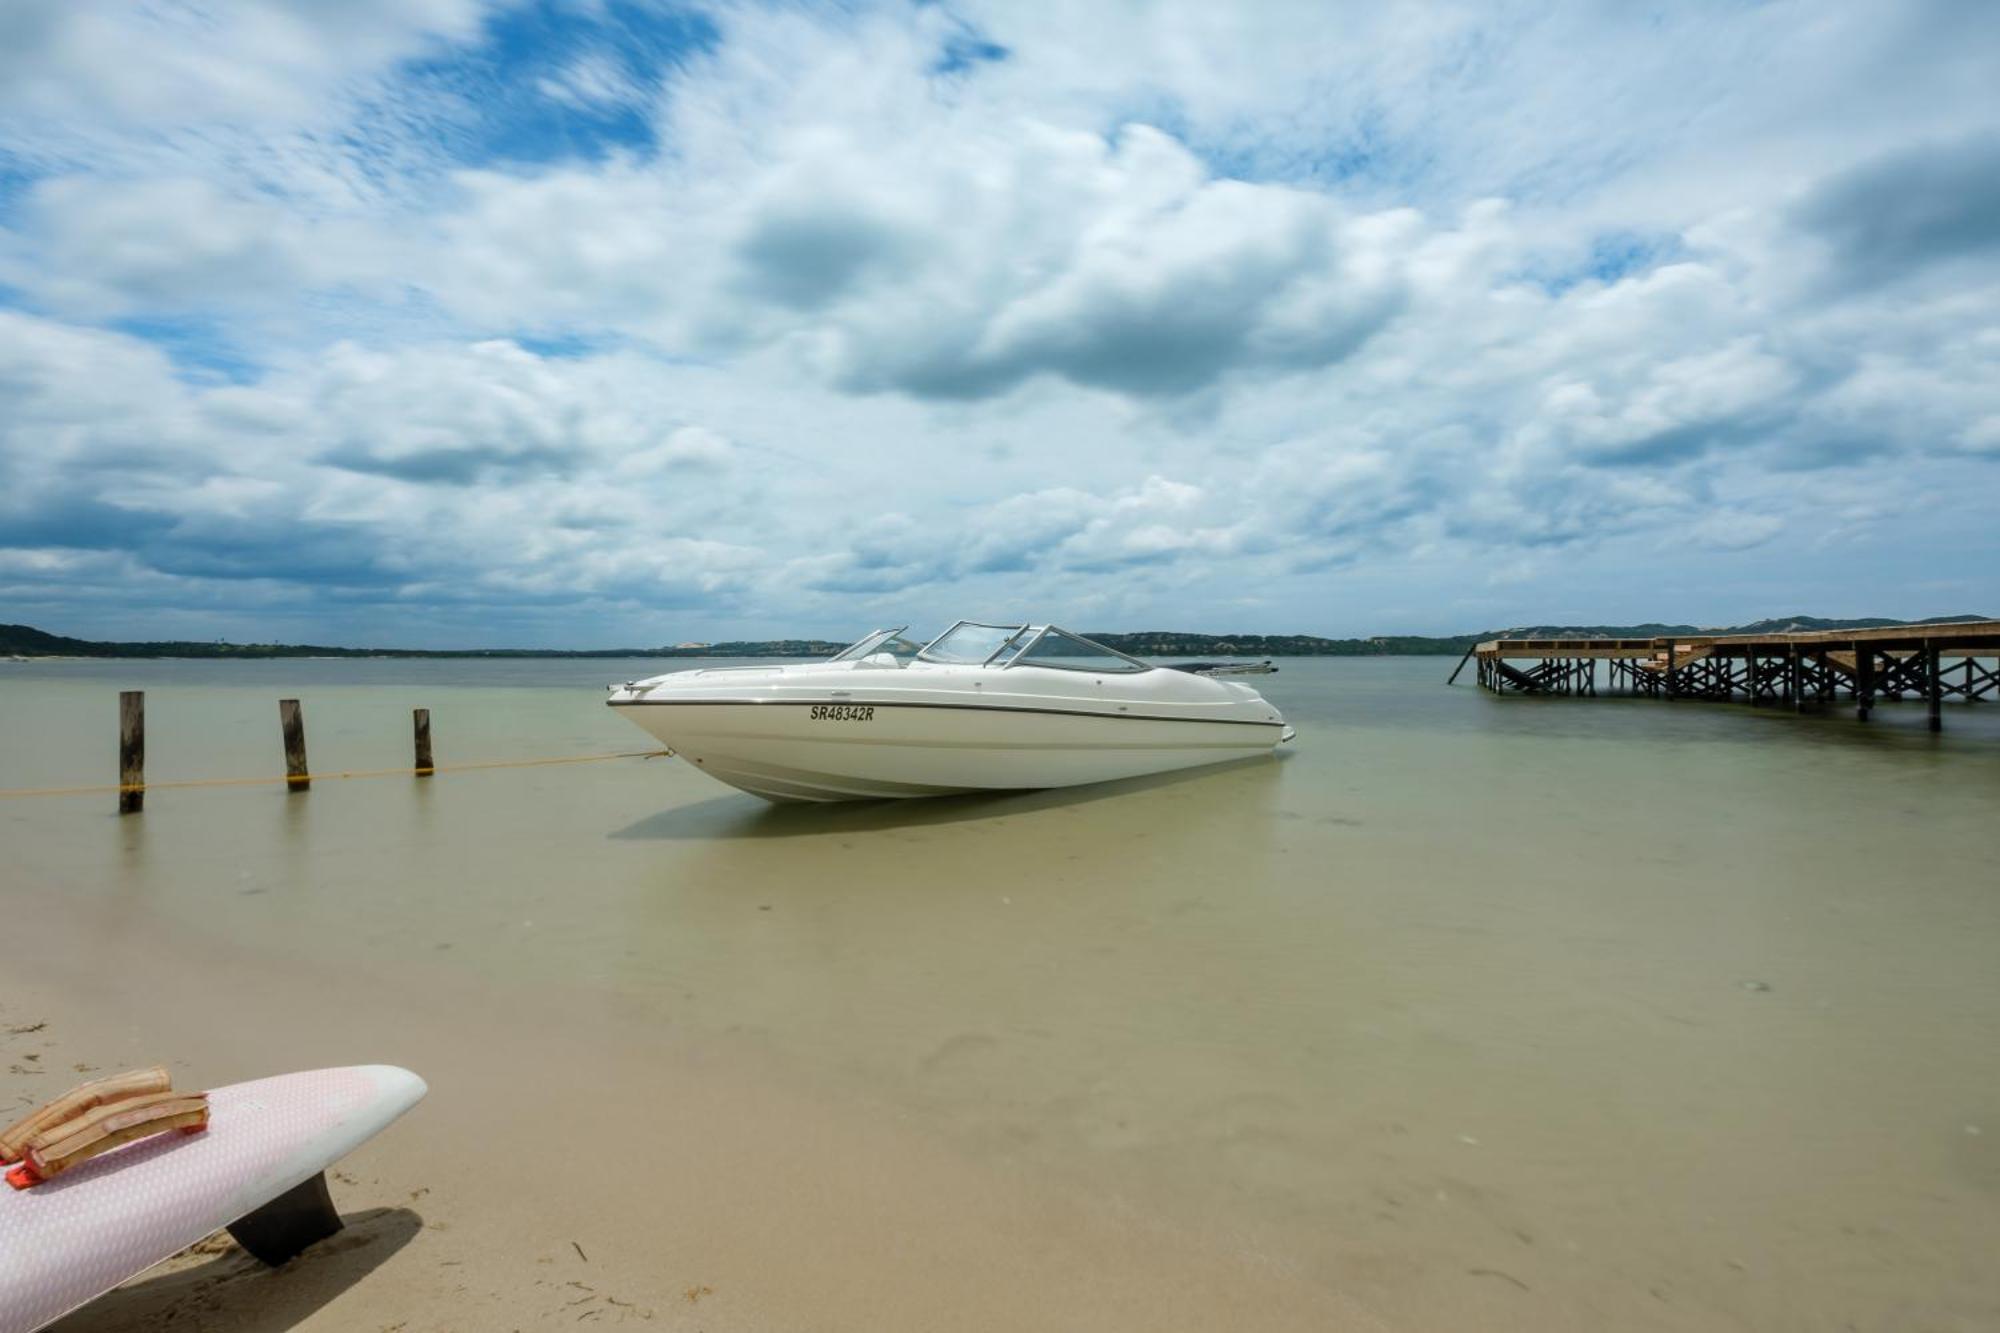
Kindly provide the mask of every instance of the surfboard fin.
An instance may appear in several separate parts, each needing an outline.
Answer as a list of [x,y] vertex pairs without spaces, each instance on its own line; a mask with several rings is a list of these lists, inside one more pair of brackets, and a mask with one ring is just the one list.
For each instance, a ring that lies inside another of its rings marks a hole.
[[228,1232],[247,1253],[273,1268],[290,1260],[309,1246],[342,1230],[344,1223],[331,1200],[324,1170],[228,1225]]

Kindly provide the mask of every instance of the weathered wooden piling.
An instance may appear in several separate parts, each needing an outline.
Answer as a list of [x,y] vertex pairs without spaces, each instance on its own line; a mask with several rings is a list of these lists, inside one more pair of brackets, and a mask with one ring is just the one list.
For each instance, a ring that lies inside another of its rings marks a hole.
[[140,812],[143,808],[145,744],[144,727],[144,691],[122,691],[120,697],[119,813],[124,814]]
[[414,767],[417,776],[431,776],[434,772],[429,709],[416,707],[413,711]]
[[299,699],[280,699],[279,707],[287,774],[288,791],[300,792],[308,790],[310,785],[302,710]]
[[1942,676],[1938,648],[1928,645],[1923,652],[1927,706],[1928,729],[1933,732],[1941,731]]
[[1783,704],[1803,713],[1810,702],[1829,709],[1845,690],[1855,706],[1857,719],[1867,722],[1879,701],[1922,700],[1930,730],[1942,730],[1942,704],[1949,699],[1971,703],[2000,698],[2000,621],[1965,621],[1824,631],[1782,631],[1764,634],[1663,636],[1647,639],[1497,639],[1476,645],[1479,684],[1494,691],[1549,695],[1596,694],[1596,659],[1606,659],[1610,685],[1635,695],[1673,699]]

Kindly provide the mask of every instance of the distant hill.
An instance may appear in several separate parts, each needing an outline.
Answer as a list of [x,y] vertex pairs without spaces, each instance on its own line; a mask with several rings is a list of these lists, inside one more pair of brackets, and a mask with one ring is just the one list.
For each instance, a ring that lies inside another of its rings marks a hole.
[[1840,618],[1833,619],[1802,615],[1764,619],[1739,626],[1703,627],[1686,624],[1649,624],[1629,626],[1558,626],[1544,625],[1506,628],[1487,632],[1480,638],[1639,637],[1662,637],[1670,634],[1712,636],[1739,634],[1775,634],[1949,623],[1989,619],[1983,616],[1969,614],[1933,617],[1914,621],[1874,617]]
[[1301,635],[1218,634],[1175,631],[1145,631],[1133,633],[1086,632],[1085,636],[1124,652],[1141,657],[1226,656],[1376,656],[1460,653],[1486,635],[1465,635],[1442,638],[1414,636],[1380,636],[1363,639],[1335,639]]
[[288,644],[235,644],[219,641],[101,642],[58,636],[28,626],[0,624],[0,656],[120,658],[263,659],[274,658],[620,658],[643,657],[827,656],[847,645],[814,639],[726,642],[695,646],[582,650],[534,649],[474,649],[428,650],[365,648]]
[[1136,656],[1373,656],[1462,654],[1478,642],[1498,638],[1648,638],[1672,635],[1707,635],[1773,633],[1940,623],[1986,619],[1976,615],[1955,615],[1908,621],[1880,618],[1829,619],[1802,615],[1769,619],[1734,627],[1700,627],[1684,624],[1518,626],[1446,637],[1378,636],[1362,639],[1330,639],[1311,636],[1219,635],[1172,631],[1091,634],[1087,636]]
[[[1495,638],[1575,638],[1770,633],[1930,624],[1987,619],[1968,614],[1907,621],[1884,618],[1829,619],[1802,615],[1769,619],[1733,627],[1701,627],[1683,624],[1519,626],[1445,637],[1381,636],[1359,639],[1335,639],[1304,635],[1217,634],[1178,631],[1088,634],[1092,638],[1125,652],[1144,657],[1387,656],[1461,654],[1478,642]],[[0,656],[45,657],[247,659],[284,658],[595,658],[826,657],[846,645],[817,639],[735,641],[666,647],[589,650],[507,649],[420,650],[188,641],[102,642],[60,636],[24,625],[0,625]]]

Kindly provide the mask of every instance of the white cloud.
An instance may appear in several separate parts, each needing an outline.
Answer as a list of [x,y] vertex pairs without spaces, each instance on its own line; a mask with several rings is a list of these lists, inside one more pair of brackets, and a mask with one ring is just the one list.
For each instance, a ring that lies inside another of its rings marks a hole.
[[[1536,574],[1476,605],[1546,619],[1527,600],[1586,555],[1606,607],[1678,541],[1761,568],[1826,515],[1856,554],[1803,573],[1851,603],[1868,541],[1932,543],[1977,566],[2000,446],[2000,255],[1986,237],[1995,107],[1981,83],[2000,20],[1920,6],[1692,7],[1635,27],[1619,11],[1162,5],[719,9],[715,45],[648,66],[595,30],[505,89],[567,132],[609,110],[648,118],[652,141],[606,138],[552,159],[470,135],[476,77],[412,76],[403,60],[466,50],[482,29],[470,3],[321,12],[277,3],[22,11],[0,21],[0,145],[26,172],[0,189],[0,280],[33,315],[0,309],[0,587],[61,586],[51,552],[167,604],[208,605],[218,587],[338,587],[342,605],[482,605],[551,635],[595,637],[686,609],[701,630],[835,629],[904,597],[941,616],[963,598],[1192,624],[1255,596],[1273,628],[1369,629],[1369,612],[1451,604],[1452,570]],[[144,47],[153,73],[111,90],[121,53]],[[216,343],[245,364],[217,383]],[[1685,595],[1722,596],[1706,572]]]
[[1705,515],[1690,526],[1686,535],[1704,546],[1730,551],[1747,550],[1764,544],[1776,538],[1786,527],[1785,521],[1777,515],[1749,513],[1731,510],[1716,510]]
[[479,0],[356,0],[336,6],[289,0],[235,0],[225,5],[173,0],[141,5],[112,0],[67,0],[60,4],[20,4],[0,9],[0,109],[23,122],[70,126],[72,133],[92,124],[153,133],[164,127],[259,120],[288,123],[320,120],[346,81],[372,74],[392,62],[475,34],[486,6]]
[[210,182],[196,179],[108,180],[70,176],[46,179],[30,190],[11,257],[0,251],[0,279],[27,291],[51,308],[87,318],[147,311],[177,311],[282,299],[314,285],[323,252],[315,228],[269,198],[232,197]]
[[2000,454],[2000,415],[1989,415],[1978,420],[1966,428],[1958,438],[1958,445],[1967,452],[1982,454]]
[[536,87],[546,98],[571,107],[588,110],[601,110],[637,102],[643,98],[645,90],[633,80],[615,57],[607,53],[595,52],[578,57],[555,73],[537,80]]

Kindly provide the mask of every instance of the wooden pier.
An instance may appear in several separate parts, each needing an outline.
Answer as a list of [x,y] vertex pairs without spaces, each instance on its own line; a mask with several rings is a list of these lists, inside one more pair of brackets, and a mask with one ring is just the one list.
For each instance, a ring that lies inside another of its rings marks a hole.
[[1808,711],[1850,702],[1863,722],[1880,700],[1920,699],[1927,703],[1930,730],[1941,730],[1943,702],[2000,698],[2000,620],[1761,635],[1681,636],[1645,639],[1497,639],[1475,646],[1479,685],[1498,693],[1596,696],[1602,691],[1676,700],[1741,701]]

